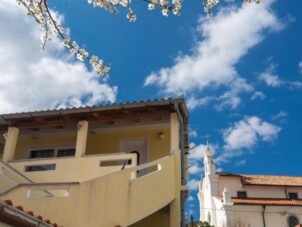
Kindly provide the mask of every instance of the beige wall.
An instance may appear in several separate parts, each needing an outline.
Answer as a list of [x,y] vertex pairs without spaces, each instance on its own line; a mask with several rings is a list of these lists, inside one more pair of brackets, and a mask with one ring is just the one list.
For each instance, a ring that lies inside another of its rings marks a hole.
[[129,226],[130,227],[169,227],[170,225],[170,211],[169,206],[166,207],[145,218],[134,224]]
[[[38,159],[19,161],[13,161],[9,163],[12,167],[30,179],[34,182],[38,183],[49,182],[80,182],[85,181],[107,174],[121,170],[123,163],[127,162],[128,160],[132,160],[131,165],[126,165],[125,168],[136,166],[136,158],[135,154],[127,154],[119,153],[121,154],[116,154],[96,155],[86,156],[78,158],[70,157],[51,159]],[[54,164],[56,165],[54,170],[43,171],[25,172],[25,167],[27,166],[44,165],[48,164]],[[107,166],[102,166],[99,164],[105,162],[109,160],[111,163],[115,161],[117,165]]]
[[[65,227],[81,227],[85,226],[94,227],[113,227],[117,225],[127,226],[132,223],[136,223],[143,218],[148,216],[171,203],[173,201],[175,193],[175,179],[174,175],[175,163],[175,157],[172,155],[152,163],[145,164],[144,166],[132,168],[117,172],[92,180],[79,184],[67,184],[53,185],[55,184],[43,185],[21,186],[9,192],[3,196],[11,199],[29,210],[55,221],[59,224]],[[70,189],[69,197],[55,198],[27,199],[27,194],[29,189]],[[140,168],[147,166],[161,164],[161,169],[157,171],[137,179],[131,179],[131,172],[135,172]]]
[[225,186],[228,186],[227,187],[231,193],[232,198],[233,197],[237,197],[237,191],[246,191],[247,193],[247,197],[264,198],[286,198],[286,194],[285,191],[290,192],[297,192],[300,199],[301,197],[302,199],[302,188],[300,187],[296,187],[274,186],[256,186],[248,185],[246,186],[241,184],[240,177],[227,177],[223,176],[222,178],[220,175],[218,183],[218,195],[222,195]]
[[[149,153],[149,161],[155,162],[142,165],[154,168],[154,163],[161,163],[161,169],[137,179],[132,178],[133,174],[137,172],[137,168],[141,171],[140,167],[135,167],[121,171],[119,167],[112,173],[78,184],[64,184],[60,185],[52,184],[44,185],[49,189],[58,187],[70,189],[69,197],[57,198],[26,199],[28,188],[40,188],[45,186],[22,186],[10,192],[6,196],[11,198],[27,208],[56,221],[65,227],[90,226],[112,227],[116,225],[125,226],[131,224],[136,227],[145,226],[168,226],[175,227],[180,225],[180,161],[179,138],[179,127],[177,118],[175,114],[171,114],[170,124],[147,126],[147,128],[119,128],[88,133],[86,155],[110,154],[119,152],[119,141],[123,140],[144,138],[148,139]],[[36,173],[27,173],[36,177],[36,182],[44,182],[55,181],[66,182],[66,178],[78,181],[78,173],[85,166],[89,166],[89,162],[82,164],[84,158],[66,158],[8,162],[20,171],[24,170],[24,164],[30,164],[34,162],[38,164],[55,161],[59,165],[68,168],[55,174],[47,171],[40,175]],[[71,145],[76,143],[76,132],[72,135],[56,135],[40,136],[39,138],[19,137],[15,155],[15,159],[24,159],[26,149],[30,147],[34,148]],[[164,139],[158,138],[161,130],[164,134]],[[158,212],[162,207],[166,208]],[[143,221],[137,222],[145,217]],[[171,155],[172,150],[175,154]]]
[[[128,131],[124,129],[119,132],[97,132],[94,134],[88,133],[87,145],[86,150],[86,154],[97,154],[114,153],[119,152],[119,141],[121,140],[137,138],[147,138],[149,141],[149,161],[155,160],[159,158],[163,157],[169,154],[171,150],[170,143],[170,130],[168,126],[166,127],[160,127],[155,129],[139,130],[134,130]],[[22,159],[26,158],[26,152],[28,148],[36,148],[56,146],[64,146],[69,145],[76,146],[76,132],[72,135],[63,135],[55,136],[57,135],[40,136],[39,138],[23,137],[19,137],[14,158],[15,160]],[[164,139],[159,139],[158,134],[161,130],[164,134]]]
[[[118,132],[97,132],[94,134],[88,134],[87,146],[86,150],[86,154],[90,154],[111,153],[119,152],[119,141],[122,140],[140,138],[147,138],[149,141],[149,161],[155,160],[159,158],[163,157],[169,154],[171,149],[170,148],[170,132],[168,127],[164,128],[161,128],[146,130],[127,131],[125,130]],[[159,139],[158,135],[161,130],[164,134],[164,139]]]
[[19,138],[17,142],[16,150],[14,158],[15,160],[27,158],[26,156],[26,152],[28,148],[37,148],[46,147],[59,146],[63,146],[70,145],[75,147],[76,143],[76,133],[75,131],[73,135],[55,135],[53,134],[40,136],[39,138],[32,138],[27,136],[25,137],[19,136]]
[[219,176],[218,185],[218,191],[217,189],[218,195],[222,195],[223,189],[224,191],[225,185],[228,188],[231,193],[231,197],[237,197],[237,191],[241,190],[245,190],[241,188],[243,187],[242,186],[241,182],[240,177],[230,177],[226,176],[226,177]]

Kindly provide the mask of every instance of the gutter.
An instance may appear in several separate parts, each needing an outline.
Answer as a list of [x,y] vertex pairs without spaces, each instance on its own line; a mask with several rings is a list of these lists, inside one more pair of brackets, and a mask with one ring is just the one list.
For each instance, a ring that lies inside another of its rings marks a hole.
[[266,205],[262,205],[263,209],[262,211],[262,215],[263,227],[266,227],[265,217],[265,213]]
[[[180,129],[179,133],[180,135],[180,139],[181,159],[181,187],[186,185],[185,170],[185,162],[184,164],[185,156],[185,144],[184,146],[185,140],[185,128],[183,119],[181,114],[180,111],[178,103],[174,103],[174,107],[178,117],[178,120],[180,125]],[[181,196],[180,194],[181,204],[181,227],[185,227],[185,206],[186,196],[185,191],[181,190]],[[185,108],[185,107],[182,102],[181,105],[183,111]],[[185,110],[184,112],[186,117],[188,116],[187,112]]]

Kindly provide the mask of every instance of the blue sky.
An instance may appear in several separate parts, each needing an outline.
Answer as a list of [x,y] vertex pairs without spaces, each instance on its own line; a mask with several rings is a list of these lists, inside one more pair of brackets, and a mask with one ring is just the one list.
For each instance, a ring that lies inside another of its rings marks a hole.
[[45,53],[40,53],[39,44],[40,30],[31,18],[25,15],[25,11],[13,1],[5,0],[0,2],[0,112],[3,113],[71,106],[130,101],[166,97],[176,97],[184,93],[190,112],[190,133],[192,146],[196,145],[190,156],[190,196],[187,206],[188,214],[192,212],[195,218],[199,218],[197,193],[199,181],[203,173],[202,155],[207,139],[215,154],[216,165],[218,170],[249,174],[301,175],[300,161],[302,126],[301,122],[302,110],[301,102],[302,94],[302,52],[301,48],[302,32],[302,16],[299,11],[302,7],[301,0],[285,1],[264,0],[259,4],[242,5],[237,2],[230,4],[223,3],[214,10],[212,18],[204,14],[201,1],[184,1],[182,15],[163,17],[159,10],[148,11],[146,3],[134,2],[133,8],[138,18],[135,23],[129,23],[126,17],[126,11],[122,8],[119,15],[113,15],[99,8],[95,9],[85,1],[67,0],[51,0],[50,5],[64,26],[69,29],[70,36],[90,52],[103,58],[106,63],[112,63],[110,75],[100,78],[93,72],[88,64],[77,61],[71,57],[57,39],[47,44]]

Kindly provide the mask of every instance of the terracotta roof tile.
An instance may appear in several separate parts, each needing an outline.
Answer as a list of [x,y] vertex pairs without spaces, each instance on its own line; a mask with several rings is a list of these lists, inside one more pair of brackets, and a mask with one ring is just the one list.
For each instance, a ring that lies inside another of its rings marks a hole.
[[[55,227],[59,227],[60,226],[56,223],[52,223],[50,220],[46,219],[44,220],[42,216],[40,215],[35,216],[33,212],[31,211],[25,211],[23,207],[19,205],[15,206],[13,204],[11,200],[3,198],[0,198],[0,202],[5,203],[5,204],[10,206],[23,212],[27,215],[33,216],[36,219],[38,219],[50,225]],[[1,203],[0,206],[1,208]],[[20,220],[19,218],[18,220]],[[2,206],[3,208],[3,205]]]
[[302,177],[296,176],[282,176],[262,175],[251,175],[241,174],[237,174],[222,172],[216,172],[221,176],[230,176],[241,177],[241,181],[243,185],[264,185],[283,186],[302,186]]
[[259,175],[242,175],[242,183],[244,184],[263,185],[271,185],[290,186],[302,186],[302,177],[284,176],[277,176]]
[[[267,205],[284,206],[302,206],[302,201],[300,200],[281,199],[269,198],[232,198],[231,200],[234,204],[241,205]],[[218,199],[222,201],[222,196],[214,196]]]

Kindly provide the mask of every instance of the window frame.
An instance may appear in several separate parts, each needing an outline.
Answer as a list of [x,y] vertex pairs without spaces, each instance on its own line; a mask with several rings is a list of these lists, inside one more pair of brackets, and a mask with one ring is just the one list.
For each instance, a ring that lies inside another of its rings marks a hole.
[[[299,195],[298,192],[288,192],[288,199],[298,200],[299,199]],[[295,198],[291,198],[290,194],[291,195],[295,195],[297,196],[292,196]]]
[[[29,173],[39,172],[52,171],[56,170],[56,165],[54,162],[53,164],[49,164],[33,165],[28,165],[24,167],[24,172]],[[38,168],[39,167],[42,169],[36,169],[34,168]]]
[[[247,195],[247,191],[241,190],[242,191],[237,191],[237,198],[247,198],[248,196]],[[240,193],[243,193],[245,195],[243,196],[239,196]]]
[[300,223],[300,220],[298,216],[294,214],[289,214],[286,219],[287,226],[290,227],[290,222],[289,224],[290,218],[295,218],[296,219],[298,224]]
[[[58,156],[59,151],[62,150],[70,149],[74,149],[76,153],[76,146],[72,145],[52,145],[54,146],[49,145],[48,146],[44,146],[30,147],[27,148],[25,154],[25,158],[28,159],[32,160],[41,159],[47,159],[58,158],[75,157],[75,153],[73,156]],[[35,158],[31,158],[31,152],[37,150],[49,150],[52,149],[54,150],[54,155],[51,157]]]

